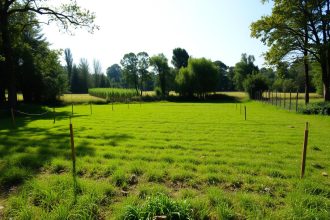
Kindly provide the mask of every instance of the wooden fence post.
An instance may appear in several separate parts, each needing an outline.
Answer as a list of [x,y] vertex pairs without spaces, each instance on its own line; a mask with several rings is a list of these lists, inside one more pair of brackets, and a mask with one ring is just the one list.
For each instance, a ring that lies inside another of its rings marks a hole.
[[277,102],[278,100],[277,95],[277,91],[274,93],[276,93],[275,102],[276,107],[277,106]]
[[285,110],[286,104],[286,93],[284,91],[284,95],[283,104]]
[[72,165],[73,179],[74,196],[74,203],[76,202],[77,194],[77,187],[76,170],[76,153],[74,143],[74,138],[73,127],[71,121],[71,116],[70,119],[70,134],[71,150]]
[[74,113],[73,112],[73,102],[72,105],[72,117]]
[[290,92],[290,96],[289,107],[289,111],[291,111],[292,99],[291,90]]
[[273,106],[274,102],[274,95],[272,90],[271,95],[271,103]]
[[301,176],[299,177],[303,178],[305,173],[306,156],[308,141],[308,122],[306,122],[304,136],[303,150],[302,153],[301,170]]
[[296,99],[296,112],[298,112],[298,98],[299,94],[297,90]]
[[244,106],[245,117],[245,121],[247,119],[247,115],[246,106]]

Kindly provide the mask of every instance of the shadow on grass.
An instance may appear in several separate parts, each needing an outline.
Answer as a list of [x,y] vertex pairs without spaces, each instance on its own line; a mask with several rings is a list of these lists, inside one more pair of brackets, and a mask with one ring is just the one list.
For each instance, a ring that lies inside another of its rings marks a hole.
[[204,98],[192,97],[171,96],[170,96],[165,99],[171,102],[186,103],[188,102],[191,103],[238,103],[242,101],[236,97],[225,95],[227,94],[211,94],[213,95],[208,95]]
[[[43,115],[31,115],[17,114],[15,128],[12,123],[11,114],[3,111],[0,117],[0,194],[6,195],[10,190],[42,172],[44,166],[50,163],[53,158],[59,158],[67,160],[71,160],[70,138],[69,127],[65,130],[61,131],[63,127],[57,124],[53,124],[53,111]],[[24,105],[17,108],[22,112],[37,114],[44,113],[50,110],[43,107],[35,105]],[[82,155],[95,155],[95,149],[87,144],[82,144],[82,146],[77,146],[77,156]],[[49,121],[49,126],[37,127],[29,127],[28,124],[35,120],[42,120]],[[62,120],[67,119],[69,125],[69,119],[72,112],[56,112],[56,120]],[[74,115],[74,117],[80,117],[84,115]]]

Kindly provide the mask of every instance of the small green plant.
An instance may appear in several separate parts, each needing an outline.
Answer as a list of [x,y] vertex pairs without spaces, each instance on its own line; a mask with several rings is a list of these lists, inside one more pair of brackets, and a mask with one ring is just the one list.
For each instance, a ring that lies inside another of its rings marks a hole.
[[186,202],[188,201],[177,201],[173,200],[165,194],[156,194],[155,196],[149,197],[145,203],[141,205],[129,205],[124,212],[122,219],[150,219],[154,219],[160,216],[162,216],[167,219],[174,220],[178,219],[187,220],[192,219],[192,211],[191,205]]

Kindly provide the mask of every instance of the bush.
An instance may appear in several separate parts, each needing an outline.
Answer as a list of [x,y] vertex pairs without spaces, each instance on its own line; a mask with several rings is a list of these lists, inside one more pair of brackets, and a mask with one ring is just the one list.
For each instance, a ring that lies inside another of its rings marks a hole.
[[265,91],[268,89],[267,79],[262,75],[260,74],[252,74],[247,77],[243,83],[243,84],[245,91],[250,95],[248,96],[252,99],[254,99],[256,98],[258,93]]
[[321,102],[317,103],[311,103],[304,107],[305,108],[300,108],[300,110],[299,111],[304,114],[315,114],[326,115],[330,115],[330,102]]

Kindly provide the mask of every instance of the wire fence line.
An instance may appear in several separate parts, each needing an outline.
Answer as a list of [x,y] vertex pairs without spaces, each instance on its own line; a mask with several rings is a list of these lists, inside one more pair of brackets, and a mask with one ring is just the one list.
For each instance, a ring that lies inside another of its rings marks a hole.
[[287,110],[292,111],[298,112],[300,107],[301,107],[299,103],[299,93],[295,92],[281,93],[277,91],[266,91],[264,92],[257,92],[255,98],[256,101],[259,101],[266,104],[270,104]]

